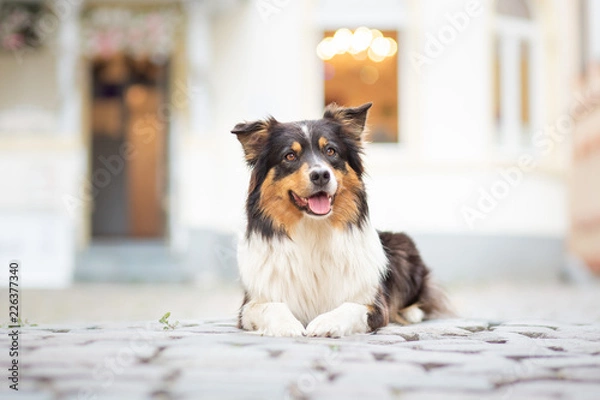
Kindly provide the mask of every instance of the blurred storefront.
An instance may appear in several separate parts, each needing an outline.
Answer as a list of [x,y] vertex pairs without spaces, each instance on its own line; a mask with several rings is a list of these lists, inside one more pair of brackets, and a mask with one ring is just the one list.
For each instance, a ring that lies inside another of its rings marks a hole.
[[[235,236],[242,228],[247,173],[237,141],[228,131],[240,120],[262,118],[270,114],[281,120],[317,118],[330,100],[350,106],[373,100],[367,154],[371,213],[376,227],[403,230],[415,235],[429,263],[443,280],[553,277],[563,265],[570,218],[591,195],[586,185],[596,168],[576,157],[575,187],[568,184],[572,129],[562,121],[575,99],[573,82],[580,74],[583,37],[596,37],[585,45],[599,46],[594,24],[583,24],[583,1],[454,0],[441,2],[432,0],[191,1],[137,1],[67,0],[58,2],[6,1],[1,4],[0,101],[0,168],[4,195],[0,197],[0,258],[22,260],[24,285],[61,287],[77,279],[99,281],[195,281],[206,284],[218,279],[235,280]],[[599,238],[581,239],[574,223],[569,248],[593,264],[599,259],[587,255]],[[569,213],[569,186],[575,196]],[[590,119],[591,132],[600,122]]]

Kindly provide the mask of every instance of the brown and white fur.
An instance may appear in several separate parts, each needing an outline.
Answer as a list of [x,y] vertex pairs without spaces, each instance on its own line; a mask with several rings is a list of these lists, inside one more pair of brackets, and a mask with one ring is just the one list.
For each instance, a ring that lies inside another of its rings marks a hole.
[[246,206],[248,221],[245,238],[239,246],[238,263],[245,296],[239,315],[239,327],[272,336],[323,336],[334,337],[374,331],[390,322],[415,323],[445,311],[443,295],[432,286],[429,273],[412,240],[403,233],[379,232],[371,225],[363,179],[364,170],[361,158],[365,122],[371,102],[355,108],[344,108],[331,103],[320,120],[282,123],[272,119],[237,124],[232,131],[242,144],[247,162],[252,170]]

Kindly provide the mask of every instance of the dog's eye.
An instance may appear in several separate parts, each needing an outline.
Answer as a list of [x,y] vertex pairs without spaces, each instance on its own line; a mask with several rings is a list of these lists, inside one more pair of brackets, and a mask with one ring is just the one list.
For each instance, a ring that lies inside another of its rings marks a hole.
[[296,154],[292,152],[285,154],[285,158],[286,160],[291,162],[296,160],[297,158]]
[[336,155],[336,153],[335,149],[334,149],[330,147],[326,149],[326,153],[328,157],[329,156],[331,157],[335,155]]

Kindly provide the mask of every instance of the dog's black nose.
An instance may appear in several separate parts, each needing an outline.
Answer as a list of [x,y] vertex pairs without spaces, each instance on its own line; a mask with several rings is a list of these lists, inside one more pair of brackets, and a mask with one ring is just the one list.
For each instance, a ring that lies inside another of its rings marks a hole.
[[330,173],[328,170],[324,169],[315,169],[317,170],[313,170],[310,174],[310,179],[313,183],[314,184],[318,186],[323,186],[327,184],[330,180]]

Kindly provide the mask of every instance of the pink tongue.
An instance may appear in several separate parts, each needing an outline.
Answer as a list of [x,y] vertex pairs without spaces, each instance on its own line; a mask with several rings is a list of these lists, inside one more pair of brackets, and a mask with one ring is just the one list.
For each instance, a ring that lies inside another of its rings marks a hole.
[[311,211],[315,214],[320,215],[324,215],[330,212],[331,208],[330,202],[328,196],[324,194],[318,194],[308,198],[308,206]]

